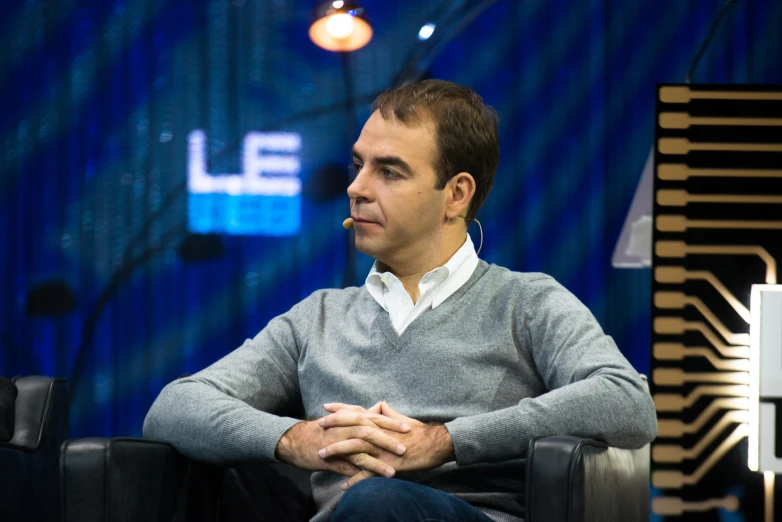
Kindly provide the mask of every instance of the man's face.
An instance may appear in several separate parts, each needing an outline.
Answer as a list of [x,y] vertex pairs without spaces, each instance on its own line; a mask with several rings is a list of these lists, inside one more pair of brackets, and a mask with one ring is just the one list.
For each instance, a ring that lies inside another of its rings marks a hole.
[[433,163],[436,154],[435,127],[431,122],[419,125],[407,126],[392,119],[385,119],[376,110],[367,121],[353,149],[354,163],[357,169],[357,177],[347,190],[351,201],[351,215],[354,219],[357,249],[391,266],[409,261],[411,256],[423,254],[438,242],[438,234],[444,224],[446,191],[435,189],[436,179]]

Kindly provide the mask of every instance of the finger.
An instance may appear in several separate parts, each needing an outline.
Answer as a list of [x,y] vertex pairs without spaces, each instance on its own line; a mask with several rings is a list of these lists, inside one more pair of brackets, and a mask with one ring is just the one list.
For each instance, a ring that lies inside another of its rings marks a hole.
[[409,418],[399,413],[392,409],[390,405],[385,402],[383,402],[381,406],[381,414],[394,419],[407,419]]
[[322,427],[327,428],[357,426],[368,426],[391,430],[401,433],[407,433],[410,429],[410,424],[404,420],[395,419],[382,415],[373,413],[342,410],[318,419],[318,424]]
[[360,469],[372,472],[385,477],[393,477],[395,473],[394,469],[386,464],[366,453],[362,453],[342,457]]
[[341,410],[318,419],[318,424],[322,427],[326,428],[337,427],[360,426],[373,426],[374,424],[365,417],[365,412],[361,412],[352,410]]
[[404,417],[401,419],[395,419],[385,415],[379,414],[365,414],[365,417],[379,428],[385,429],[401,433],[407,433],[411,428],[410,424],[406,421]]
[[321,449],[324,449],[330,445],[345,441],[356,439],[365,441],[377,447],[378,449],[387,451],[396,455],[403,455],[406,451],[405,445],[395,438],[392,431],[387,433],[373,426],[351,426],[349,427],[333,427],[324,430],[323,445]]
[[373,426],[350,426],[348,427],[335,427],[327,428],[324,432],[324,440],[330,444],[353,439],[361,439],[371,443],[379,448],[400,456],[405,453],[406,449],[405,445],[392,436]]
[[352,477],[363,470],[344,459],[340,458],[326,459],[324,469],[332,471],[348,477]]
[[319,450],[319,457],[324,458],[330,458],[336,454],[345,455],[364,452],[379,456],[379,451],[383,450],[399,456],[404,455],[407,447],[393,437],[373,428],[366,429],[362,427],[358,429],[340,428],[336,438],[330,437],[325,438],[327,445]]
[[387,434],[379,429],[365,426],[359,426],[347,429],[352,436],[348,438],[359,438],[371,443],[377,447],[397,455],[401,455],[405,453],[406,447],[395,438]]
[[379,414],[381,414],[381,410],[383,402],[382,400],[367,410],[367,412]]
[[377,476],[376,474],[366,470],[360,470],[356,475],[351,476],[349,480],[345,482],[340,486],[343,491],[348,489],[357,483],[364,479],[373,477]]
[[340,403],[327,403],[323,405],[325,410],[331,412],[336,412],[340,410],[365,411],[367,411],[363,407],[355,405],[351,405]]
[[365,453],[375,457],[379,457],[383,451],[373,444],[361,439],[349,439],[331,444],[319,450],[319,456],[324,459],[336,457],[344,457],[357,454]]

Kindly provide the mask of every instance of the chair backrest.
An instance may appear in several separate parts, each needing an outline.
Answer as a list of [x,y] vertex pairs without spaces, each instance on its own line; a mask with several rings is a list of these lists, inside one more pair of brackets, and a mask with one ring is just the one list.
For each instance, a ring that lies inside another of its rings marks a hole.
[[68,434],[69,417],[67,388],[64,380],[40,376],[19,377],[15,382],[17,393],[14,409],[14,432],[10,441],[0,442],[0,517],[3,522],[56,522],[60,521],[59,472],[60,446]]
[[18,393],[14,380],[0,376],[0,442],[9,442],[13,436],[15,421],[15,404]]
[[[64,423],[64,432],[67,437],[68,425],[68,413],[67,394],[64,380],[40,376],[28,376],[18,378],[15,382],[18,393],[15,406],[15,420],[13,438],[9,441],[13,446],[35,452],[43,441],[47,428],[47,422],[56,422],[59,426],[51,426],[52,432],[62,433]],[[49,416],[52,411],[58,415]]]

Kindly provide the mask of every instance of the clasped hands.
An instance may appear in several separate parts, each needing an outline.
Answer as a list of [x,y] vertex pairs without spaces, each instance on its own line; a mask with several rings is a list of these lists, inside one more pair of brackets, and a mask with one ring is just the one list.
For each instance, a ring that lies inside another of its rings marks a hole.
[[319,419],[296,424],[283,435],[276,448],[276,456],[280,460],[308,470],[329,470],[350,477],[342,486],[343,491],[362,480],[376,475],[391,477],[399,471],[409,471],[435,468],[454,458],[453,446],[450,435],[443,424],[427,424],[400,414],[383,401],[368,409],[359,406],[336,403],[323,405],[330,414]]

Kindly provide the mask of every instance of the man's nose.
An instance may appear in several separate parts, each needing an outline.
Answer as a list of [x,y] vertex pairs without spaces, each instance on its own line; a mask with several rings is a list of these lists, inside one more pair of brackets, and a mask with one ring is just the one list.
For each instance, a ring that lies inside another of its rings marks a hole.
[[372,199],[372,193],[371,180],[367,168],[362,168],[357,174],[355,179],[352,181],[347,189],[347,193],[350,199],[353,200],[365,199],[370,200]]

